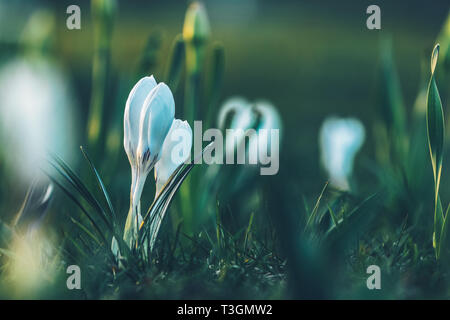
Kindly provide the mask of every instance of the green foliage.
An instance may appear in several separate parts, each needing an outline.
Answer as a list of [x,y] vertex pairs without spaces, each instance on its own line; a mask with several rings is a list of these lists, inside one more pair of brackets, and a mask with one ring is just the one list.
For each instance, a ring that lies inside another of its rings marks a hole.
[[434,178],[435,199],[433,245],[435,249],[437,259],[440,259],[442,250],[447,251],[447,228],[448,230],[447,214],[448,210],[444,213],[439,195],[439,191],[442,168],[444,144],[444,117],[442,105],[435,79],[435,72],[439,54],[439,44],[437,44],[433,50],[431,58],[431,76],[428,89],[427,102],[427,126],[429,147]]

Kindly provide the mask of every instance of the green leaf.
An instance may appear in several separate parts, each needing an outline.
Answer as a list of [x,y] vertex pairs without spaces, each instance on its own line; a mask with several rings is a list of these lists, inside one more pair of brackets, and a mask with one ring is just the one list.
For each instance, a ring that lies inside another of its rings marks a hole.
[[335,226],[337,227],[338,225],[338,220],[332,208],[328,205],[326,206],[328,206],[328,210],[329,212],[334,225]]
[[84,156],[88,162],[92,171],[94,174],[96,178],[99,187],[102,192],[104,197],[107,202],[110,213],[114,223],[115,221],[115,212],[111,202],[110,197],[98,172],[93,163],[86,152],[85,151],[81,145],[80,148]]
[[[103,220],[108,228],[116,239],[121,253],[132,263],[133,258],[129,249],[116,229],[110,219],[106,214],[105,211],[98,201],[82,181],[64,161],[55,155],[52,155],[52,159],[48,161],[56,170],[81,196],[93,208],[95,213]],[[102,228],[98,225],[94,215],[90,214],[77,198],[75,194],[70,191],[61,183],[48,173],[45,172],[48,177],[77,205],[88,219],[96,231],[100,236],[103,243],[107,244],[106,235]],[[114,216],[114,211],[109,196],[98,173],[86,153],[82,150],[83,153],[90,164],[100,186],[107,201],[112,214]],[[113,257],[111,250],[110,253],[111,257]],[[86,232],[83,228],[80,229]]]
[[431,55],[431,74],[427,96],[427,112],[426,116],[427,120],[427,129],[429,148],[433,171],[435,187],[435,206],[434,221],[433,244],[434,245],[437,260],[440,256],[442,239],[442,231],[447,229],[446,217],[443,213],[442,206],[439,196],[439,191],[443,157],[444,141],[444,117],[442,104],[435,79],[435,73],[439,52],[439,44],[436,44]]
[[254,214],[254,212],[252,212],[250,216],[249,222],[245,233],[244,244],[244,252],[246,251],[248,239],[249,239],[250,232],[253,224]]
[[71,221],[78,227],[83,231],[93,240],[94,240],[100,247],[101,243],[95,235],[89,231],[89,229],[80,222],[75,219],[72,217],[70,217]]
[[166,75],[166,81],[169,87],[174,91],[175,91],[178,85],[181,75],[183,68],[183,64],[185,57],[185,45],[181,34],[176,36],[176,37],[172,45],[171,51],[171,55],[169,60]]
[[324,186],[317,200],[312,212],[310,214],[305,227],[305,231],[308,229],[315,219],[315,218],[317,214],[320,203],[323,195],[327,187],[329,182],[327,181]]
[[429,147],[435,182],[435,201],[437,202],[443,158],[444,136],[444,117],[442,104],[435,80],[434,73],[436,66],[439,48],[439,44],[437,44],[433,51],[431,62],[431,70],[432,72],[429,84],[427,98],[427,128]]
[[52,155],[52,160],[56,161],[56,164],[51,161],[50,163],[61,176],[63,176],[72,187],[80,193],[80,194],[90,205],[98,214],[105,223],[108,228],[112,231],[113,230],[112,225],[107,216],[103,208],[92,194],[87,188],[80,178],[75,173],[62,159],[55,155]]
[[[338,227],[343,226],[344,222],[348,225],[352,225],[353,221],[356,217],[361,215],[362,214],[357,214],[362,211],[362,210],[367,204],[369,202],[376,197],[379,193],[378,192],[372,194],[359,203],[356,207],[351,210],[346,216],[336,220],[336,224],[330,227],[326,233],[325,236],[327,237],[331,235],[336,231],[338,230]],[[343,220],[346,219],[345,221]]]

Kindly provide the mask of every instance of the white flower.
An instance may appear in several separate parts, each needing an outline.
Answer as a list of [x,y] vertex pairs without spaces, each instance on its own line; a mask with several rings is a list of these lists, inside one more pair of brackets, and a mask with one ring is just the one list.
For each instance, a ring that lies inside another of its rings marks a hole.
[[149,94],[157,85],[157,84],[153,76],[149,77],[145,77],[138,81],[131,91],[128,97],[125,108],[124,117],[124,147],[131,165],[132,166],[136,166],[136,154],[139,141],[139,129],[141,112],[143,108],[145,100]]
[[190,155],[192,144],[192,130],[187,121],[183,121],[176,118],[173,122],[169,132],[166,137],[162,148],[161,159],[156,163],[155,167],[156,195],[157,197],[161,190],[175,170],[190,157]]
[[137,233],[137,229],[142,220],[140,212],[140,200],[143,188],[147,177],[149,173],[161,156],[161,151],[164,140],[173,122],[175,110],[175,105],[172,93],[168,86],[163,83],[157,84],[153,76],[141,79],[132,89],[127,100],[124,115],[124,147],[131,165],[132,173],[132,180],[130,196],[130,210],[127,218],[124,235],[125,240],[130,246]]
[[172,93],[167,85],[160,83],[153,89],[147,97],[144,103],[144,107],[141,114],[139,129],[139,142],[137,150],[137,173],[136,184],[133,198],[137,200],[140,198],[145,181],[148,174],[160,158],[164,141],[170,129],[174,119],[175,105]]
[[132,174],[132,180],[130,196],[130,201],[133,202],[133,195],[135,188],[137,176],[137,150],[139,142],[139,129],[141,113],[144,107],[144,103],[147,97],[157,85],[157,84],[153,76],[149,77],[145,77],[139,80],[131,90],[126,103],[124,115],[124,148],[127,154],[130,163]]
[[[279,144],[279,140],[275,141],[271,141],[271,137],[270,130],[275,129],[281,130],[281,119],[277,110],[271,103],[263,100],[256,101],[255,103],[250,103],[242,97],[234,97],[227,100],[223,105],[220,110],[218,118],[218,124],[220,129],[241,129],[245,131],[253,128],[256,132],[249,139],[249,143],[248,147],[250,163],[255,163],[257,158],[262,163],[267,163],[268,152],[257,152],[257,150],[266,151],[271,150],[271,144]],[[245,143],[245,132],[237,137],[233,144],[226,143],[226,153],[233,153],[234,149]]]
[[365,132],[363,124],[359,120],[352,118],[342,119],[331,117],[324,121],[320,131],[320,136],[321,158],[322,164],[329,175],[330,183],[336,187],[343,190],[349,190],[349,179],[352,173],[354,157],[363,144],[365,137]]
[[73,95],[65,73],[51,60],[36,57],[32,59],[17,58],[3,65],[0,69],[0,142],[2,150],[0,161],[12,176],[27,184],[40,172],[40,168],[46,167],[45,155],[50,151],[65,159],[71,159],[75,148],[75,139],[76,117]]

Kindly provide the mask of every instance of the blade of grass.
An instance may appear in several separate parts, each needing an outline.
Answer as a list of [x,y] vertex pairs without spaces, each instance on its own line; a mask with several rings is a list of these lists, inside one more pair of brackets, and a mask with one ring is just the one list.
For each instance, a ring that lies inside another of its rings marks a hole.
[[[378,191],[377,193],[375,193],[366,198],[354,208],[346,215],[345,220],[348,220],[356,214],[363,206],[377,195],[378,195]],[[344,218],[340,218],[342,219],[337,220],[337,224],[329,228],[325,235],[326,236],[330,235],[333,231],[337,230],[338,226],[342,225],[343,221],[344,223]]]
[[314,220],[317,214],[321,199],[327,187],[329,182],[327,181],[324,186],[317,200],[312,212],[311,213],[309,217],[304,230],[306,231]]
[[332,219],[333,222],[336,227],[338,226],[338,221],[336,215],[335,215],[333,210],[328,204],[328,210]]
[[112,230],[112,226],[108,220],[105,211],[99,203],[87,188],[81,180],[65,162],[56,155],[52,155],[53,158],[61,168],[60,168],[55,164],[51,161],[49,161],[52,166],[60,174],[76,189],[91,206],[94,210],[95,209],[101,218],[105,223],[110,230]]
[[70,217],[71,221],[78,227],[82,230],[93,240],[99,245],[101,245],[101,243],[94,234],[89,231],[89,229],[80,222],[75,219],[72,217]]
[[249,237],[250,232],[253,224],[254,214],[254,212],[252,212],[250,216],[249,222],[245,233],[244,243],[244,247],[243,251],[246,252],[247,244]]
[[113,222],[117,221],[116,220],[116,216],[115,213],[109,194],[106,189],[104,184],[98,172],[90,158],[87,153],[81,145],[80,148],[85,158],[88,162],[92,171],[94,174],[96,178],[99,187],[102,192],[103,196],[104,196],[108,206],[111,216]]

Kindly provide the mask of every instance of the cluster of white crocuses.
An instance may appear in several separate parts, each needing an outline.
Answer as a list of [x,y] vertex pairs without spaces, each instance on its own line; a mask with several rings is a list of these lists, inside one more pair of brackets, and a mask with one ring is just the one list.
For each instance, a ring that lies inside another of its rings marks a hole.
[[140,200],[147,177],[151,170],[155,168],[156,196],[157,197],[172,174],[177,168],[190,157],[192,142],[192,130],[188,123],[174,118],[175,110],[175,102],[171,91],[166,84],[156,82],[153,76],[145,77],[138,81],[131,91],[126,103],[124,117],[124,145],[131,167],[131,175],[130,208],[127,218],[124,233],[124,240],[131,247],[136,239],[139,228],[142,222],[140,206]]
[[329,176],[330,184],[339,189],[346,191],[350,191],[350,180],[353,169],[353,164],[356,154],[362,146],[365,139],[365,130],[363,124],[358,120],[354,118],[344,118],[328,117],[323,123],[320,132],[319,140],[321,151],[321,158],[322,164]]

